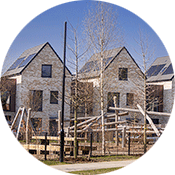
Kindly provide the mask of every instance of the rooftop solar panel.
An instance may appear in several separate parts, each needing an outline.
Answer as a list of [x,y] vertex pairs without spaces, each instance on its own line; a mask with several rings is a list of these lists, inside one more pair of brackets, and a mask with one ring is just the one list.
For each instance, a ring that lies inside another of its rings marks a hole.
[[162,75],[173,74],[174,73],[173,68],[171,63]]
[[159,75],[158,74],[162,69],[165,65],[166,64],[161,64],[163,65],[159,65],[151,66],[151,68],[146,72],[148,73],[146,73],[148,77],[153,76]]
[[166,64],[161,64],[163,65],[157,65],[157,67],[156,67],[154,72],[152,76],[154,76],[158,75],[158,74]]
[[[80,71],[80,73],[81,73],[85,72],[83,73],[90,72],[92,69],[92,71],[96,71],[100,70],[100,66],[99,68],[100,65],[97,64],[97,60],[93,61],[91,61],[86,63]],[[110,61],[113,57],[109,57],[109,58],[104,59],[104,66],[106,66]]]
[[22,67],[26,66],[32,59],[35,55],[37,53],[35,53],[30,55],[20,64],[19,68]]
[[150,68],[146,73],[146,74],[148,77],[152,76],[152,73],[153,75],[155,68],[158,66],[151,66]]
[[17,68],[21,63],[24,59],[26,57],[21,58],[17,59],[7,71],[9,71]]

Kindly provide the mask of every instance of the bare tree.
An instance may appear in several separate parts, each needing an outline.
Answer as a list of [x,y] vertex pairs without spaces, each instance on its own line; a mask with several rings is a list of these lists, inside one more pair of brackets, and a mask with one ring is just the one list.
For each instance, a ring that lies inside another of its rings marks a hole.
[[[154,110],[156,106],[157,107],[159,108],[162,106],[163,100],[162,96],[159,95],[161,94],[155,95],[162,90],[160,86],[150,85],[147,84],[147,78],[148,72],[147,72],[150,65],[150,64],[154,58],[155,46],[154,48],[153,42],[151,42],[149,37],[148,34],[140,29],[138,33],[138,40],[136,40],[137,44],[138,44],[139,48],[136,52],[140,57],[140,63],[143,74],[139,73],[141,74],[139,75],[143,77],[143,87],[140,87],[140,85],[135,86],[138,87],[139,91],[138,92],[142,93],[144,97],[143,99],[144,105],[143,103],[144,119],[144,154],[146,151],[146,142],[147,144],[146,137],[146,130],[147,126],[146,117],[146,112],[150,110]],[[152,73],[153,75],[156,70],[156,67],[155,69]],[[161,112],[163,112],[162,110]]]
[[[73,109],[74,117],[74,158],[77,158],[77,118],[78,108],[79,108],[87,101],[89,101],[86,99],[90,98],[89,95],[88,87],[86,87],[85,83],[82,83],[78,82],[79,65],[82,60],[88,49],[83,49],[82,38],[79,37],[78,32],[78,26],[75,28],[69,21],[70,29],[69,27],[70,36],[68,37],[69,39],[68,49],[70,50],[72,56],[68,57],[70,58],[69,62],[75,67],[75,75],[71,84],[71,91],[72,91],[70,95],[71,101],[71,108]],[[81,49],[81,54],[80,52]]]
[[91,51],[94,53],[100,53],[100,97],[101,105],[100,103],[101,108],[102,124],[102,153],[104,156],[105,152],[105,139],[104,134],[105,136],[104,115],[104,91],[103,93],[104,83],[103,81],[104,77],[104,65],[105,51],[106,51],[113,48],[117,46],[117,44],[121,44],[121,32],[118,23],[118,16],[116,12],[116,9],[113,9],[111,5],[103,2],[94,2],[96,3],[94,7],[90,9],[85,19],[84,23],[85,33],[87,38],[87,42],[91,47]]

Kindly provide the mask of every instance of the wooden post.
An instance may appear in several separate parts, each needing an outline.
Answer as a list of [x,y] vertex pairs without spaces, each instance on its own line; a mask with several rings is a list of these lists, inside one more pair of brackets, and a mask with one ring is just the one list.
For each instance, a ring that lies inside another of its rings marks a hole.
[[15,116],[13,122],[11,126],[11,129],[12,131],[17,120],[19,113],[20,115],[21,107],[19,107],[19,108],[16,115]]
[[130,155],[130,131],[128,134],[128,155]]
[[[118,147],[118,131],[115,131],[115,142]],[[118,122],[118,110],[115,110],[115,122]],[[117,98],[116,96],[113,97],[114,103],[115,108],[117,108],[117,102],[116,104]],[[118,125],[119,124],[115,124],[116,130],[118,126]]]
[[90,136],[90,158],[92,155],[92,140],[93,138],[92,131],[91,129]]
[[24,108],[23,106],[22,111],[20,119],[18,126],[16,137],[18,139],[19,134],[21,125],[22,119],[24,115]]
[[85,132],[85,143],[87,143],[87,132]]
[[58,110],[58,133],[60,131],[61,127],[60,119],[61,117],[61,110]]
[[123,127],[122,136],[122,148],[126,147],[125,146],[125,142],[126,130],[126,126]]
[[47,131],[45,134],[45,160],[47,160]]
[[29,124],[30,116],[31,108],[28,109],[28,110],[26,124],[26,144],[29,144],[29,131],[28,133],[29,129]]

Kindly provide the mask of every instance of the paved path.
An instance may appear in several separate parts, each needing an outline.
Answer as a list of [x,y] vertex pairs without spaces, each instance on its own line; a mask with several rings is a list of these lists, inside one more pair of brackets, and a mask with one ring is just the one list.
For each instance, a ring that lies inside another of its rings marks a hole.
[[122,167],[126,166],[131,163],[135,161],[136,160],[129,160],[125,161],[119,161],[103,162],[90,163],[78,164],[56,165],[50,167],[52,167],[59,170],[66,172],[74,171],[89,170],[98,169],[109,168]]

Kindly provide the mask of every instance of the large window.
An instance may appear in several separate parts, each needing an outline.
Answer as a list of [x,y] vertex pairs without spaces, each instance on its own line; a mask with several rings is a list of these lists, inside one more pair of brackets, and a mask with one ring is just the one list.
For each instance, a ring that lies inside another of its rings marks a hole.
[[108,103],[107,107],[108,105],[107,111],[110,112],[115,112],[115,110],[109,110],[109,107],[114,107],[114,96],[116,96],[116,103],[118,108],[120,104],[120,93],[116,92],[108,92]]
[[[39,132],[40,131],[41,132],[42,128],[42,119],[40,118],[31,118],[31,121],[33,126],[35,130],[35,131]],[[40,133],[38,133],[38,134],[42,134]]]
[[133,106],[134,102],[134,94],[132,93],[127,93],[126,98],[126,105],[129,106]]
[[42,75],[41,76],[45,78],[51,78],[52,76],[52,65],[42,65]]
[[43,95],[43,91],[37,90],[31,90],[29,96],[30,102],[30,106],[33,112],[34,111],[42,111],[42,107]]
[[50,104],[58,104],[58,91],[51,91],[50,94]]
[[119,68],[119,80],[126,80],[124,81],[128,80],[128,68]]

